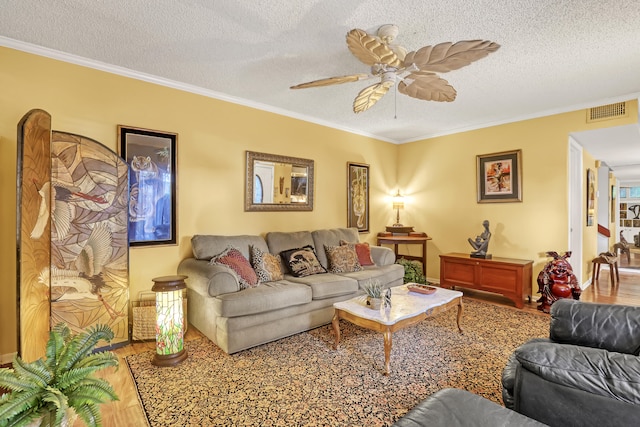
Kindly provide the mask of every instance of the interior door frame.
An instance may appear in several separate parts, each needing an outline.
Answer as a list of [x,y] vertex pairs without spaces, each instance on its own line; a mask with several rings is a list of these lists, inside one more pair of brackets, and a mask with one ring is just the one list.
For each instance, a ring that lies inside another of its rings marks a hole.
[[582,289],[584,289],[591,284],[589,279],[584,284],[582,280],[583,258],[582,250],[583,246],[583,229],[584,207],[582,201],[582,195],[584,191],[583,178],[583,148],[575,139],[569,136],[568,151],[568,164],[569,178],[568,199],[569,209],[568,228],[569,232],[568,241],[568,245],[569,249],[572,253],[571,258],[573,271]]

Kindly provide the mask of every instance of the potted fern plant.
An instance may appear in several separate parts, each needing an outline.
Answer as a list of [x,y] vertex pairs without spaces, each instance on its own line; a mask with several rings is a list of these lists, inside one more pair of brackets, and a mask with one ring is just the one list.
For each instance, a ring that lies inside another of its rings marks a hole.
[[67,325],[62,322],[51,329],[46,347],[46,356],[28,364],[16,355],[13,361],[13,368],[0,368],[0,386],[11,392],[0,396],[0,426],[71,426],[77,416],[88,426],[101,426],[101,418],[99,404],[118,399],[111,385],[106,380],[93,377],[93,373],[109,366],[118,366],[118,357],[110,351],[92,353],[100,339],[109,342],[114,336],[113,331],[106,325],[96,325],[78,334],[72,334]]
[[422,267],[420,263],[416,261],[412,260],[408,260],[404,258],[401,258],[396,261],[396,263],[402,265],[405,271],[403,280],[406,285],[406,283],[429,284],[426,278],[422,272]]

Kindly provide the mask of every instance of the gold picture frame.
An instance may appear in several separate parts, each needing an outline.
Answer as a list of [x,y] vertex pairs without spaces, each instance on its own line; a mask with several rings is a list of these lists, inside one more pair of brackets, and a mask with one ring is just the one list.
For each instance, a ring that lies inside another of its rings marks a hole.
[[477,155],[477,203],[489,203],[522,202],[522,149],[508,151],[481,155]]
[[367,164],[348,162],[347,167],[347,226],[357,228],[359,232],[369,232],[369,165]]

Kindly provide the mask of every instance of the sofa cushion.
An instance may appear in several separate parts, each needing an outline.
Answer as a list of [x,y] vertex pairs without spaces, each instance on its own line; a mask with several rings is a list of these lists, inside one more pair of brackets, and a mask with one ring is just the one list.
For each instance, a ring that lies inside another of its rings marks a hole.
[[350,245],[342,245],[340,246],[325,246],[325,249],[328,260],[328,271],[332,273],[344,273],[357,271],[361,271],[362,267],[360,263],[354,246]]
[[290,273],[296,277],[303,277],[326,272],[325,268],[318,261],[316,253],[311,246],[305,246],[305,247],[286,250],[281,252],[281,256]]
[[361,290],[363,286],[370,281],[376,280],[383,284],[385,288],[392,286],[398,286],[403,284],[404,268],[398,264],[391,264],[393,265],[379,266],[370,266],[364,267],[361,271],[346,273],[341,273],[341,275],[357,281]]
[[375,265],[371,255],[371,250],[370,246],[368,242],[356,243],[351,243],[341,240],[339,245],[347,245],[352,247],[355,249],[359,262],[361,266],[368,266]]
[[351,243],[359,243],[359,236],[357,228],[335,228],[333,229],[326,229],[316,230],[311,232],[314,247],[318,249],[318,259],[322,265],[326,268],[328,267],[328,260],[325,252],[320,250],[326,246],[339,246],[341,241],[345,241]]
[[212,264],[224,265],[232,269],[238,276],[238,280],[240,284],[240,289],[244,289],[258,286],[259,282],[256,274],[249,262],[238,249],[229,247],[221,253],[213,257],[210,262]]
[[258,287],[246,289],[238,292],[221,295],[213,299],[215,310],[219,316],[228,317],[244,316],[276,310],[291,306],[309,303],[312,299],[312,291],[308,286],[284,280],[265,283]]
[[285,276],[288,281],[305,284],[311,288],[313,299],[317,300],[335,297],[352,294],[358,291],[358,283],[356,280],[340,275],[329,273],[324,274],[314,275],[303,277]]
[[254,235],[220,236],[222,235],[194,235],[191,240],[193,253],[195,258],[201,260],[209,260],[216,255],[222,252],[228,247],[233,247],[239,250],[245,258],[250,259],[249,247],[254,246],[259,248],[264,251],[268,251],[269,249],[264,238],[260,236]]
[[281,269],[281,260],[279,255],[274,255],[268,252],[265,252],[254,246],[250,246],[251,259],[251,263],[261,283],[262,282],[266,282],[282,280],[284,276]]
[[609,351],[640,355],[640,336],[637,332],[640,328],[640,307],[598,303],[586,303],[570,299],[561,299],[554,303],[551,310],[550,339],[556,342],[605,349]]
[[634,355],[607,351],[603,349],[550,342],[537,342],[526,342],[515,350],[516,359],[523,367],[545,380],[572,388],[634,404],[640,404],[640,358]]
[[469,427],[478,426],[509,427],[514,426],[525,427],[542,427],[546,425],[535,420],[503,407],[485,398],[462,389],[446,388],[434,393],[414,407],[405,415],[394,423],[392,427],[416,427],[420,426],[443,427]]

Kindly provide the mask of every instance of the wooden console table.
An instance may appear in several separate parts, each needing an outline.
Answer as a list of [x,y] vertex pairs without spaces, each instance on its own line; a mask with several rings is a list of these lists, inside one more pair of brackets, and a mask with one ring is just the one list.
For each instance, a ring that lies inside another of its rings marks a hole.
[[532,287],[532,267],[533,261],[517,259],[495,257],[491,259],[473,258],[468,254],[458,253],[440,254],[440,286],[453,288],[457,286],[500,294],[513,301],[518,309],[524,306],[524,300],[525,295],[531,303]]
[[[426,278],[427,249],[426,244],[428,240],[432,240],[432,238],[428,237],[426,233],[412,233],[408,235],[402,235],[387,233],[378,233],[377,240],[377,245],[388,244],[394,245],[394,251],[396,258],[401,257],[411,260],[422,261],[422,271]],[[405,244],[422,245],[422,256],[400,255],[398,252],[398,244]]]

